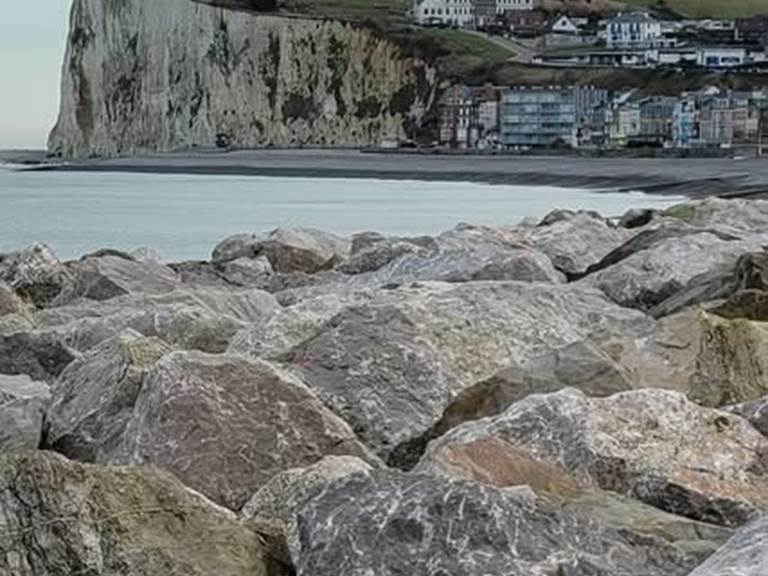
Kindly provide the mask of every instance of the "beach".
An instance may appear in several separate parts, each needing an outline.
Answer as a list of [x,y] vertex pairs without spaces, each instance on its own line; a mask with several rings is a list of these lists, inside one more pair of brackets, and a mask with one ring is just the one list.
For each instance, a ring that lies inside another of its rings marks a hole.
[[490,184],[554,186],[619,191],[635,191],[698,198],[710,196],[768,198],[768,162],[761,159],[703,158],[586,158],[567,155],[551,156],[432,154],[343,150],[250,150],[230,151],[198,150],[111,159],[98,159],[64,163],[46,169],[77,171],[289,177],[474,182]]

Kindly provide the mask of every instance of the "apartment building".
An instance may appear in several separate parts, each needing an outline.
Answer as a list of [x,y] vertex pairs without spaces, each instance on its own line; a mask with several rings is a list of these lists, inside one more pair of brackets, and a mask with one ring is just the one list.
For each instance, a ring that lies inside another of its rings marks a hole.
[[555,145],[578,146],[579,128],[594,107],[607,100],[607,91],[591,87],[554,87],[511,88],[502,94],[500,118],[501,143],[507,147],[526,146],[551,146]]

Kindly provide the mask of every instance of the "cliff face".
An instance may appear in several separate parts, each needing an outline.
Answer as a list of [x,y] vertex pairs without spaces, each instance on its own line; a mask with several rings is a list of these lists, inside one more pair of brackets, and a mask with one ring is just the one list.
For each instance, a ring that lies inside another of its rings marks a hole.
[[383,139],[405,137],[408,127],[419,122],[434,96],[435,73],[426,63],[403,56],[397,46],[372,31],[340,22],[290,18],[227,9],[185,0],[74,0],[63,72],[60,115],[49,141],[49,151],[68,157],[127,154],[213,144],[221,137],[240,147],[321,145],[338,146],[376,145]]

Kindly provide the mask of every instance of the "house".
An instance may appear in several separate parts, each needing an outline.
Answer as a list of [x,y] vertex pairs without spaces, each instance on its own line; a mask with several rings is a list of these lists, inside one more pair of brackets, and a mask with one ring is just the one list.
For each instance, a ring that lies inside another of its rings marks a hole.
[[768,106],[768,95],[762,91],[742,92],[718,89],[713,87],[702,91],[683,94],[675,108],[673,123],[673,133],[675,146],[682,148],[700,148],[731,147],[737,145],[756,144],[762,129],[762,119]]
[[558,34],[578,34],[580,31],[580,21],[587,19],[576,19],[564,14],[562,14],[554,19],[550,27],[550,32]]
[[766,46],[768,38],[768,15],[763,15],[737,19],[735,25],[735,33],[736,41],[740,43],[756,46]]
[[607,99],[607,91],[591,87],[533,87],[531,88],[511,88],[502,94],[500,119],[501,143],[507,147],[525,147],[561,145],[578,146],[579,127],[582,121],[596,105]]
[[660,23],[645,12],[630,12],[621,14],[608,22],[606,30],[606,44],[610,49],[643,48],[650,48],[664,43],[664,37],[662,33]]
[[448,88],[442,95],[438,103],[439,117],[439,140],[441,145],[448,146],[452,148],[484,148],[494,146],[498,141],[498,127],[500,90],[491,86],[483,87],[470,87],[462,85],[455,85]]
[[539,9],[528,9],[518,10],[508,10],[497,16],[497,20],[503,27],[512,32],[517,36],[526,37],[538,37],[543,35],[547,32],[547,28],[549,21],[549,15],[546,11]]
[[468,26],[474,24],[474,0],[415,0],[413,11],[413,15],[416,22],[421,25],[425,25]]
[[496,0],[497,14],[502,14],[505,12],[512,10],[532,10],[536,8],[538,4],[538,0]]
[[747,61],[747,51],[745,47],[741,46],[722,46],[720,47],[702,47],[697,49],[697,65],[709,68],[726,68],[744,65]]
[[678,101],[677,97],[663,96],[651,96],[641,99],[638,105],[640,122],[639,127],[639,133],[629,143],[647,146],[668,146],[672,144],[673,138],[674,111]]
[[497,0],[473,0],[475,24],[478,28],[483,28],[492,26],[496,23],[497,15]]

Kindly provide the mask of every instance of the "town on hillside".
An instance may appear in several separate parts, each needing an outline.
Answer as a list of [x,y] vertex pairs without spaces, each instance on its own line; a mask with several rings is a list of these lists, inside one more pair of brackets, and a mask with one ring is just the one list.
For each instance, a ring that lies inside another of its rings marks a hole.
[[755,77],[754,89],[735,90],[716,86],[676,93],[653,94],[644,89],[630,88],[608,90],[592,86],[468,86],[458,83],[443,91],[437,106],[438,146],[456,148],[527,150],[538,148],[576,148],[586,150],[659,149],[701,155],[726,150],[743,149],[762,153],[765,132],[768,136],[768,95],[762,75],[768,74],[768,15],[729,20],[685,19],[670,11],[627,10],[610,14],[586,14],[553,13],[539,5],[539,0],[415,0],[410,14],[416,24],[423,27],[460,28],[514,46],[518,62],[542,67],[567,68],[656,69],[660,72],[734,72]]

